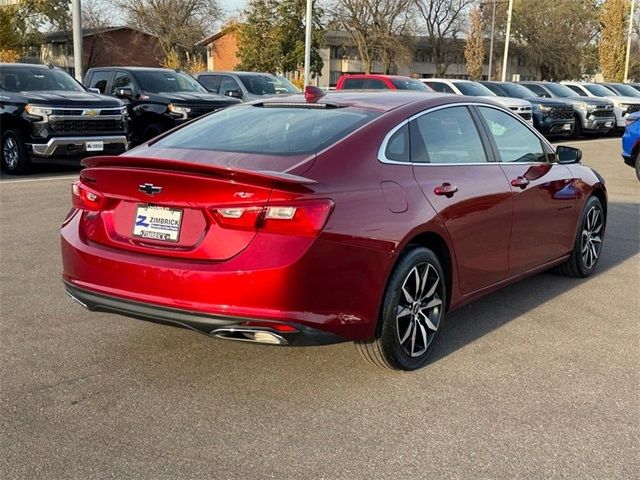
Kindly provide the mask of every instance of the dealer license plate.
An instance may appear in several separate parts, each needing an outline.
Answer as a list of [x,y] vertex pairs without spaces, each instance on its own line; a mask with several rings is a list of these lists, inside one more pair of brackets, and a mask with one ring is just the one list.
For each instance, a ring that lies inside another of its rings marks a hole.
[[571,125],[569,124],[564,124],[562,128],[563,130],[567,131],[571,130]]
[[138,205],[134,225],[133,236],[148,239],[170,242],[178,242],[180,231],[183,211],[179,209],[147,205]]
[[104,149],[104,143],[101,141],[91,141],[85,143],[86,151],[103,151]]
[[609,121],[605,123],[605,127],[611,127],[613,126],[613,122]]

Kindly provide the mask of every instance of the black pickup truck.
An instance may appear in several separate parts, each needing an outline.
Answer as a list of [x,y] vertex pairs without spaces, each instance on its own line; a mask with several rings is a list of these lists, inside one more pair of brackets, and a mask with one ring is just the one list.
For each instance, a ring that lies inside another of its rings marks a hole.
[[78,160],[90,154],[121,154],[128,148],[128,117],[126,106],[119,100],[89,91],[64,71],[50,66],[26,64],[0,64],[0,157],[3,170],[14,175],[28,173],[33,163],[66,160]]
[[225,107],[241,103],[238,99],[226,97],[210,93],[191,76],[183,72],[169,69],[141,67],[101,67],[88,69],[83,81],[86,87],[99,90],[101,93],[122,99],[127,105],[131,119],[132,141],[134,145],[144,142],[174,127],[203,115]]

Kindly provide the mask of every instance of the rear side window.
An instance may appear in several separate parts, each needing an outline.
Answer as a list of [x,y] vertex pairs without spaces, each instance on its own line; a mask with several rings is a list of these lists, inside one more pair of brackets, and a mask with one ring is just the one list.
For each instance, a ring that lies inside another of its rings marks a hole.
[[339,140],[379,115],[378,112],[355,108],[314,108],[279,106],[270,106],[262,107],[249,105],[228,108],[205,117],[167,136],[155,144],[164,148],[172,148],[249,153],[273,155],[293,155],[317,152]]
[[497,146],[501,160],[504,162],[546,162],[546,157],[540,140],[536,135],[518,120],[506,113],[493,108],[485,107],[478,107],[487,124],[490,132]]
[[365,85],[366,80],[364,79],[346,79],[343,83],[342,89],[362,89],[366,88]]
[[108,82],[112,74],[112,71],[95,71],[92,76],[90,84],[88,86],[91,88],[95,88],[99,89],[102,94],[104,94],[106,90]]
[[408,123],[394,133],[388,141],[385,151],[385,157],[389,160],[399,162],[410,162],[409,131]]
[[412,141],[411,156],[412,161],[416,163],[453,164],[484,163],[488,161],[478,130],[467,107],[461,106],[441,109],[423,115],[411,122],[411,137]]

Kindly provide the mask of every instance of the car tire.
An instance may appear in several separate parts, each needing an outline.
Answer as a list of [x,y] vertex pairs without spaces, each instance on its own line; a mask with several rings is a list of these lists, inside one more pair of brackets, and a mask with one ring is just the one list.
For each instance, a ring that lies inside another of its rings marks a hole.
[[398,370],[414,370],[424,366],[433,350],[434,345],[444,317],[447,295],[445,278],[440,261],[432,251],[423,247],[411,247],[399,260],[390,277],[384,295],[378,332],[375,338],[355,342],[358,350],[367,361],[377,366]]
[[587,201],[581,215],[579,226],[574,243],[570,258],[565,262],[555,267],[555,272],[565,276],[580,278],[584,278],[590,276],[594,271],[601,256],[606,220],[603,207],[599,199],[592,195]]
[[637,178],[640,182],[640,150],[636,156],[635,163],[635,170]]
[[575,122],[574,128],[572,134],[571,133],[571,138],[576,139],[580,138],[582,135],[582,127],[581,118],[578,114],[574,114]]
[[31,163],[27,151],[23,135],[21,131],[16,129],[8,129],[2,136],[0,144],[0,161],[2,170],[10,174],[20,175],[28,173],[31,169]]
[[166,130],[161,124],[157,123],[152,123],[146,127],[143,131],[142,136],[142,144],[154,138],[162,133]]

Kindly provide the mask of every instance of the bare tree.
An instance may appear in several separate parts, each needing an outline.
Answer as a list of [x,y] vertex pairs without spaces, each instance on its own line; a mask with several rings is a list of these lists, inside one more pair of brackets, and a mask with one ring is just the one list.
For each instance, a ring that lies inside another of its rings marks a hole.
[[394,61],[410,53],[408,38],[412,17],[411,13],[413,0],[335,0],[328,11],[332,18],[332,24],[347,32],[351,41],[357,50],[365,72],[370,74],[374,61],[380,61],[386,73],[390,71]]
[[449,52],[458,34],[465,29],[466,13],[469,6],[474,3],[474,0],[415,0],[420,20],[418,28],[426,33],[428,49],[436,66],[436,77],[445,76],[450,60]]
[[220,18],[220,9],[218,0],[115,0],[127,16],[128,22],[135,27],[154,35],[158,37],[161,50],[165,58],[178,50],[184,50],[188,53],[194,53],[196,49],[196,44],[213,31],[216,23]]
[[85,68],[87,69],[99,64],[101,56],[108,48],[112,47],[107,36],[105,34],[108,29],[113,26],[109,20],[112,7],[107,3],[101,0],[83,0],[82,5],[82,14],[83,28],[92,34],[92,40],[88,45],[88,49],[84,51],[85,61]]

